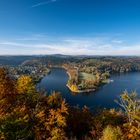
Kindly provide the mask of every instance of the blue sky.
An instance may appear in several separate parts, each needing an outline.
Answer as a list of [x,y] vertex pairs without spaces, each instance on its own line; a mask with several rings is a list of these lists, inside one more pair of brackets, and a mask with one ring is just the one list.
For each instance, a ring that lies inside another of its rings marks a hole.
[[16,55],[21,54],[21,55],[44,54],[57,54],[82,55],[84,54],[89,55],[140,55],[140,0],[0,0],[0,55]]

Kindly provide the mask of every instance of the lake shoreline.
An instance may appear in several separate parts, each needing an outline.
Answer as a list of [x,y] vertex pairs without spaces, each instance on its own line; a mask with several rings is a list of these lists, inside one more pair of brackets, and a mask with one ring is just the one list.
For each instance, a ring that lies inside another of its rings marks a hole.
[[73,91],[67,83],[66,85],[71,92],[76,93],[83,93],[87,92],[88,93],[89,92],[96,91],[96,89],[89,89],[83,90]]
[[[69,78],[67,82],[66,86],[71,92],[76,93],[83,93],[96,92],[94,91],[98,90],[98,88],[102,85],[107,84],[113,81],[109,79],[108,78],[108,82],[102,83],[101,84],[101,85],[96,88],[92,89],[79,90],[75,91],[71,89],[71,88],[68,84],[68,82],[71,78],[71,76],[67,69],[65,67],[61,66],[54,66],[56,67],[53,66],[52,68],[57,68],[64,69],[66,72]],[[48,72],[51,73],[51,70]]]
[[[68,83],[66,85],[71,92],[76,93],[82,93],[87,92],[88,93],[89,92],[96,91],[96,89],[89,89],[81,90],[73,91],[69,85],[68,84]],[[67,74],[68,74],[69,78],[68,81],[71,79],[71,76],[69,72],[65,69]]]
[[139,94],[140,92],[140,73],[135,72],[133,73],[119,74],[115,74],[111,75],[110,80],[112,80],[113,81],[109,84],[103,84],[98,88],[94,91],[89,92],[75,93],[73,92],[67,87],[68,75],[66,72],[66,70],[59,67],[60,68],[52,68],[50,74],[45,76],[38,85],[38,89],[46,91],[49,95],[50,93],[51,95],[52,91],[57,91],[61,93],[62,97],[66,99],[67,102],[68,100],[69,105],[75,106],[78,104],[81,108],[85,105],[92,108],[95,107],[102,106],[100,107],[111,108],[117,108],[118,105],[113,101],[116,99],[117,99],[122,91],[126,90],[129,92],[133,91],[131,90],[136,90]]

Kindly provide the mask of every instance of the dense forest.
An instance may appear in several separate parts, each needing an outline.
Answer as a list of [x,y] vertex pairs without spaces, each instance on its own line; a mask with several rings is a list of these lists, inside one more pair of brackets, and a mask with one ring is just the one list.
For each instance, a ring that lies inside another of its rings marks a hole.
[[88,107],[84,106],[82,109],[77,107],[72,107],[68,105],[62,97],[60,93],[52,92],[54,93],[48,94],[43,92],[37,93],[33,80],[30,76],[22,75],[16,79],[4,68],[1,68],[0,71],[0,139],[3,140],[128,140],[140,140],[140,100],[137,96],[135,92],[130,94],[125,91],[120,95],[120,98],[116,99],[116,103],[120,106],[120,110],[110,109],[97,109],[93,113]]

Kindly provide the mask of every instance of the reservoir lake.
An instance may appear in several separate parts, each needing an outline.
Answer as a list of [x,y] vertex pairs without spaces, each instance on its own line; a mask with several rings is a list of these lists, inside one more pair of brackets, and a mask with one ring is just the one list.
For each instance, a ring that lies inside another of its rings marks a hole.
[[118,106],[116,102],[113,100],[118,99],[119,95],[125,90],[126,90],[129,92],[135,91],[138,93],[140,93],[140,72],[134,72],[122,74],[115,74],[110,77],[111,80],[113,80],[113,82],[106,84],[102,86],[96,91],[91,92],[87,93],[81,93],[73,94],[66,86],[69,77],[68,76],[68,75],[64,69],[60,68],[52,68],[50,74],[44,77],[38,85],[38,89],[47,91],[49,94],[54,91],[56,91],[60,92],[63,98],[65,98],[66,102],[70,105],[73,106],[77,106],[82,107],[85,105],[89,107],[94,109],[95,107],[112,108],[117,108]]

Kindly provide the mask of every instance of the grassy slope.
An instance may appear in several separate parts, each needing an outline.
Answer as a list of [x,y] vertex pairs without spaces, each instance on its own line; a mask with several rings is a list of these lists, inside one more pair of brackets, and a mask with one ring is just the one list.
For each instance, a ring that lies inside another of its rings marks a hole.
[[89,74],[84,72],[80,72],[79,75],[80,80],[95,80],[95,75]]

